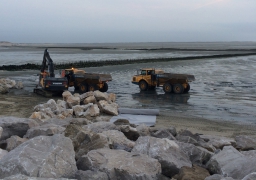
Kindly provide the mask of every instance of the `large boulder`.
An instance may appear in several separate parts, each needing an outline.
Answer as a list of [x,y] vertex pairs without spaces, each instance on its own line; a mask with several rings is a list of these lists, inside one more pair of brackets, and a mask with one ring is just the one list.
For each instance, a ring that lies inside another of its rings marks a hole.
[[214,175],[209,176],[204,179],[207,180],[236,180],[231,177],[225,177],[222,175],[218,174],[214,174]]
[[95,97],[93,96],[88,96],[90,97],[85,98],[83,102],[85,104],[92,103],[96,103],[97,101]]
[[69,108],[72,108],[73,106],[80,105],[80,97],[70,96],[69,96],[66,101],[67,103]]
[[249,157],[242,154],[232,146],[225,146],[222,151],[221,151],[213,156],[212,157],[207,164],[207,168],[211,174],[222,174],[220,175],[231,177],[235,179],[241,179],[245,177],[247,175],[253,172],[256,172],[256,157]]
[[103,100],[107,101],[108,99],[108,94],[106,93],[101,92],[98,90],[97,90],[93,92],[93,94],[97,101]]
[[85,170],[87,171],[78,170],[75,174],[75,178],[78,180],[109,180],[109,179],[106,173],[104,172],[97,171]]
[[47,108],[51,108],[49,109],[53,112],[57,110],[57,102],[56,104],[55,100],[51,99],[47,101],[47,103],[37,105],[34,107],[34,111],[37,112],[42,111]]
[[9,92],[9,89],[6,85],[0,84],[0,92],[1,94],[5,94]]
[[100,100],[98,103],[99,107],[101,111],[102,112],[103,112],[107,114],[117,116],[118,114],[118,104],[116,103],[110,103],[105,100]]
[[65,136],[70,138],[72,141],[76,155],[76,159],[78,159],[82,156],[86,154],[90,151],[95,149],[104,148],[109,148],[109,143],[107,137],[99,133],[99,134],[91,132],[92,131],[82,129],[81,127],[77,125],[72,124],[68,126],[65,131]]
[[[2,180],[71,180],[73,179],[63,178],[56,178],[58,179],[52,178],[46,178],[34,177],[30,177],[25,175],[19,174],[15,174],[17,175],[13,175],[5,178]],[[75,180],[74,178],[73,180]]]
[[242,135],[238,136],[236,136],[235,139],[236,143],[235,148],[239,150],[245,151],[250,150],[256,150],[256,139],[248,136]]
[[83,129],[93,131],[91,132],[98,133],[102,133],[103,131],[112,130],[119,130],[117,126],[114,124],[110,122],[98,122],[94,123],[83,126]]
[[189,156],[191,163],[199,166],[204,166],[210,159],[214,154],[211,152],[201,147],[199,147],[189,143],[177,142],[177,143],[182,150]]
[[131,151],[135,144],[136,143],[132,141],[127,139],[125,135],[121,132],[116,130],[109,130],[107,131],[103,131],[102,134],[106,135],[108,138],[110,142],[109,144],[110,144],[111,149],[120,149],[125,150],[129,152]]
[[67,101],[67,99],[71,96],[73,95],[68,91],[64,91],[62,94],[63,100],[66,101]]
[[88,104],[84,105],[76,105],[72,107],[74,113],[76,117],[86,117],[88,114],[87,109],[92,106],[94,105],[91,103]]
[[46,124],[42,124],[44,125],[34,127],[29,129],[25,135],[23,136],[26,138],[30,139],[37,136],[51,136],[55,134],[60,134],[64,132],[65,130],[65,128],[61,126],[53,124],[48,123]]
[[240,151],[240,153],[248,157],[256,158],[256,150],[251,150],[247,151]]
[[21,137],[14,135],[16,136],[12,136],[6,140],[7,145],[6,150],[9,151],[10,151],[14,149],[21,144],[27,141],[29,139],[25,138],[19,138]]
[[155,159],[151,158],[146,155],[142,154],[135,154],[120,150],[103,149],[94,150],[90,151],[87,155],[81,157],[77,162],[77,166],[79,170],[95,170],[107,173],[109,179],[113,180],[122,179],[126,180],[131,179],[136,180],[147,179],[151,180],[156,179],[157,175],[161,173],[161,166],[159,162]]
[[136,128],[132,127],[129,125],[120,125],[118,126],[121,132],[129,139],[133,141],[136,141],[139,137],[140,135]]
[[1,160],[4,156],[8,154],[8,151],[4,150],[0,148],[0,162]]
[[166,138],[170,140],[176,140],[176,139],[168,129],[162,129],[160,130],[159,130],[155,132],[151,133],[151,136],[158,138]]
[[205,169],[199,166],[193,165],[193,167],[187,167],[185,166],[180,169],[179,174],[178,173],[175,177],[175,179],[182,180],[205,180],[206,177],[210,176],[209,172]]
[[147,125],[143,124],[141,124],[135,128],[137,129],[137,130],[140,136],[150,136],[150,129]]
[[22,137],[26,134],[27,130],[38,125],[38,124],[35,120],[27,118],[8,117],[7,117],[0,117],[0,125],[3,129],[2,136],[1,134],[0,140],[4,140],[11,137],[11,136],[16,135],[20,137]]
[[3,129],[0,125],[0,139],[3,131]]
[[[229,146],[235,144],[235,140],[232,138],[223,137],[211,135],[200,135],[200,139],[201,137],[206,143],[204,144],[211,145],[217,149],[221,149],[225,146]],[[205,148],[207,148],[206,146],[204,147],[205,146],[201,144],[199,144]],[[208,150],[210,150],[209,148]]]
[[161,164],[162,170],[162,174],[163,174],[168,177],[171,177],[178,173],[181,167],[186,166],[191,167],[192,165],[188,155],[182,150],[176,142],[165,138],[161,139],[153,137],[145,136],[140,136],[136,142],[136,143],[132,151],[132,153],[136,153],[145,154],[149,156],[150,157],[157,159]]
[[33,177],[53,178],[68,177],[72,176],[77,170],[75,159],[75,153],[73,148],[72,141],[64,136],[57,134],[59,135],[47,136],[39,136],[29,140],[25,142],[10,152],[1,159],[0,164],[0,178],[4,178],[12,175],[21,174]]
[[256,172],[252,172],[254,173],[251,173],[244,177],[242,180],[255,180],[256,178]]

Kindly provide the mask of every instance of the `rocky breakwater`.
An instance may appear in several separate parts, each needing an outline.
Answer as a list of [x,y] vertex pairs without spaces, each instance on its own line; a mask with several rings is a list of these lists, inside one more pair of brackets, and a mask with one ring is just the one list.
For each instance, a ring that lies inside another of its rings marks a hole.
[[118,115],[118,106],[115,102],[115,94],[109,94],[97,91],[71,95],[68,91],[63,93],[63,99],[56,102],[51,98],[47,103],[36,105],[30,118],[6,117],[0,117],[0,179],[10,180],[15,179],[73,179],[128,180],[132,179],[137,180],[147,179],[158,180],[172,179],[183,180],[187,179],[196,180],[240,179],[247,180],[256,178],[256,140],[248,136],[239,136],[232,138],[194,134],[187,130],[176,131],[175,127],[160,128],[147,126],[143,124],[137,126],[124,119],[119,119],[112,123],[108,120],[114,115]]
[[12,80],[8,78],[0,78],[0,94],[4,94],[9,92],[9,90],[13,88],[14,89],[22,89],[23,87],[23,86],[22,82],[17,82],[14,80]]

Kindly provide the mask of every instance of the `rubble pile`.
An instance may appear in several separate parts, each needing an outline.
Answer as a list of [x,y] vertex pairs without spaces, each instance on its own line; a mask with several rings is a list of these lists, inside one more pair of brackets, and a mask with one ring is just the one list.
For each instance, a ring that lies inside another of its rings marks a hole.
[[4,94],[9,92],[9,89],[13,89],[11,88],[18,89],[23,89],[23,85],[22,82],[17,82],[14,80],[12,80],[8,78],[0,78],[0,94]]

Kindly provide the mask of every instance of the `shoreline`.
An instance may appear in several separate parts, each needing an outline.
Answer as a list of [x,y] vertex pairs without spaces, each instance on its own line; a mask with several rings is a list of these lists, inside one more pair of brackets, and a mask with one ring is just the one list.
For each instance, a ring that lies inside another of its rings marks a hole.
[[[256,52],[250,52],[252,53],[247,53],[227,54],[219,54],[215,55],[197,56],[181,57],[169,58],[155,58],[135,59],[117,60],[113,60],[93,61],[77,61],[66,63],[55,63],[55,68],[56,70],[61,69],[66,69],[71,67],[78,68],[95,67],[110,66],[117,65],[138,64],[142,63],[163,62],[173,61],[186,60],[193,60],[197,59],[200,60],[205,59],[209,59],[228,58],[233,57],[248,56],[252,56],[256,55]],[[36,64],[26,63],[28,64],[16,65],[4,65],[0,66],[0,70],[14,71],[25,70],[37,70],[41,68],[41,64]]]

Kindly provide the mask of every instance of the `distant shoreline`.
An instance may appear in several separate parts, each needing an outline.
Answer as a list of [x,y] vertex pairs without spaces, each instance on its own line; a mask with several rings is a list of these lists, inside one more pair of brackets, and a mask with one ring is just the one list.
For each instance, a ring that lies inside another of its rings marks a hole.
[[[66,63],[55,63],[55,66],[54,64],[56,70],[61,69],[65,69],[73,67],[76,68],[97,67],[105,66],[118,65],[133,64],[138,63],[136,64],[143,63],[156,62],[160,62],[177,61],[182,60],[209,59],[227,58],[234,57],[247,56],[251,56],[256,55],[256,52],[252,52],[248,53],[239,53],[215,55],[197,56],[182,57],[168,58],[156,58],[136,59],[116,60],[93,61],[78,61]],[[18,65],[6,65],[0,66],[0,70],[14,71],[23,70],[37,70],[41,68],[41,64],[37,64],[27,63],[28,64]]]

